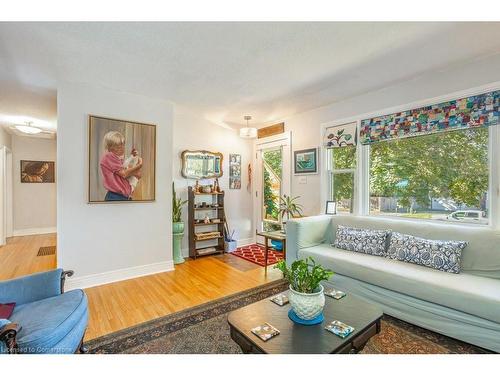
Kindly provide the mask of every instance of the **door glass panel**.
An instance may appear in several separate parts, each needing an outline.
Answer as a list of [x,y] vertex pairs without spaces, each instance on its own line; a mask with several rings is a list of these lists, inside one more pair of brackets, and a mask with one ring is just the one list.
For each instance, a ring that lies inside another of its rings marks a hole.
[[280,199],[282,186],[282,150],[281,147],[262,151],[262,163],[263,183],[262,206],[263,230],[275,230],[280,228],[281,222],[281,218],[279,212]]

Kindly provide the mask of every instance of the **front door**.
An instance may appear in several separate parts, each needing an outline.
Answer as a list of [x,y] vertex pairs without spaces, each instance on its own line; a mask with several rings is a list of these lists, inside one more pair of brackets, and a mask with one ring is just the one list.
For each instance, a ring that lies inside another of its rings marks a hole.
[[276,140],[268,139],[258,140],[256,146],[255,196],[255,218],[257,231],[263,230],[268,231],[281,229],[282,223],[282,218],[280,214],[280,197],[290,194],[290,140],[288,134],[284,134],[277,137],[275,135]]

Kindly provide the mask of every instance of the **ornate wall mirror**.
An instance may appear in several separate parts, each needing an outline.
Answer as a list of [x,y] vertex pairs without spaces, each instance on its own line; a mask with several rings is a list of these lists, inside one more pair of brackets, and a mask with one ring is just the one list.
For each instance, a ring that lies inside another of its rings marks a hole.
[[223,154],[216,152],[211,152],[202,150],[194,151],[184,150],[181,155],[182,163],[182,168],[181,172],[183,177],[193,179],[200,179],[221,177],[223,173],[222,170],[222,166]]

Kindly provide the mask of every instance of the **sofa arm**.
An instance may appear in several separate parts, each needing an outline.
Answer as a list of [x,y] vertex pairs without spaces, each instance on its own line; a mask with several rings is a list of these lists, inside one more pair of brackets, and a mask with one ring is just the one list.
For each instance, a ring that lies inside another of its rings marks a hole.
[[6,281],[0,282],[0,303],[5,303],[14,302],[18,305],[22,305],[27,303],[36,301],[62,294],[62,282],[64,273],[62,269],[56,269],[56,270],[34,274]]
[[293,219],[287,221],[286,226],[287,243],[286,254],[286,261],[289,264],[298,259],[298,251],[303,248],[315,246],[325,242],[328,240],[328,235],[331,223],[331,216],[327,215],[319,215],[321,216],[316,216]]

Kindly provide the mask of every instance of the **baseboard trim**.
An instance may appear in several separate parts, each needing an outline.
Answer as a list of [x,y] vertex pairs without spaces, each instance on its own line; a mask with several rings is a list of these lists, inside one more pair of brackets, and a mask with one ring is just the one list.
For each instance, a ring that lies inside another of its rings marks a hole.
[[253,244],[255,244],[255,238],[251,237],[252,238],[249,238],[237,240],[237,245],[238,247],[245,246]]
[[79,277],[66,278],[65,290],[82,289],[120,281],[163,272],[174,271],[174,265],[172,260],[168,261],[151,264],[127,268]]
[[17,229],[13,230],[13,236],[15,237],[19,236],[36,235],[41,234],[56,233],[58,228],[54,227],[47,227],[45,228],[37,228]]

